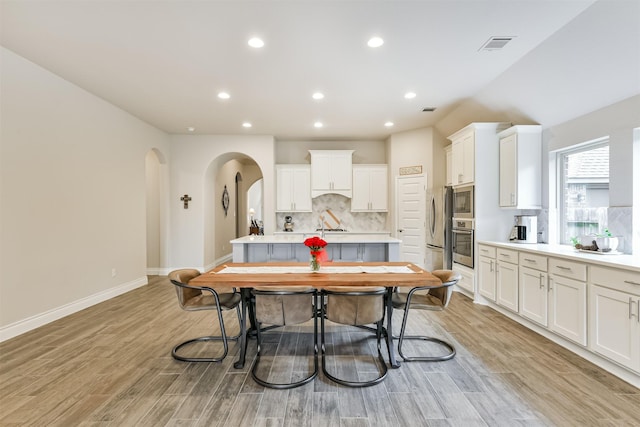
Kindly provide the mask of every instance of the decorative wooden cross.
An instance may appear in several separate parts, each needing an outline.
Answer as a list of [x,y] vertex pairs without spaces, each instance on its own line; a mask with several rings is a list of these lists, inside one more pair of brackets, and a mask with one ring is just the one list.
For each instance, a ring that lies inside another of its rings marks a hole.
[[184,202],[184,209],[188,209],[188,203],[193,199],[187,194],[186,194],[179,199]]

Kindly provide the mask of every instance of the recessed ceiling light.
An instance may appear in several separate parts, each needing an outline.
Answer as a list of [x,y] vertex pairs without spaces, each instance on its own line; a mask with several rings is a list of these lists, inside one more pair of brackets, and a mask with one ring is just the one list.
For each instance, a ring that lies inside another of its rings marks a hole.
[[406,94],[405,92],[404,98],[407,99],[412,99],[416,97],[416,93],[412,92],[407,92]]
[[394,126],[394,123],[390,121],[386,121],[388,122],[385,122],[384,126],[386,127],[390,127]]
[[321,128],[323,127],[323,123],[318,121],[314,123],[314,127],[317,128]]
[[230,97],[229,93],[225,92],[219,92],[218,94],[218,98],[223,99],[229,99]]
[[369,39],[368,43],[367,43],[369,47],[376,48],[381,46],[384,44],[384,40],[381,38],[376,36]]
[[312,96],[312,98],[316,100],[320,100],[324,98],[324,94],[320,92],[315,92]]
[[244,128],[251,128],[252,126],[253,125],[249,122],[243,122],[242,125]]
[[195,131],[195,127],[187,127],[187,131],[189,132],[193,132]]
[[262,39],[257,37],[254,37],[248,40],[248,45],[254,48],[262,48],[264,45],[265,44],[263,40]]

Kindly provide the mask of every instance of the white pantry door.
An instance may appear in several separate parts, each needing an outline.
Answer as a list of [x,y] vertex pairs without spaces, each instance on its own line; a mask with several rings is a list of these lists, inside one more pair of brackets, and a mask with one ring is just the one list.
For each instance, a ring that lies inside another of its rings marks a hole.
[[424,176],[418,176],[402,177],[397,177],[397,237],[402,240],[400,257],[401,261],[411,262],[425,269],[426,243],[426,185]]

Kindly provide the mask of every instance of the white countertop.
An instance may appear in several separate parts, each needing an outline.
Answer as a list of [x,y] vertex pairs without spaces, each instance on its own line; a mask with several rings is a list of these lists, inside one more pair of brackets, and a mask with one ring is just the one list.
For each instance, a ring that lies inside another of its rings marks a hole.
[[[402,241],[385,234],[368,234],[344,232],[344,233],[333,232],[330,234],[326,234],[324,239],[328,244],[335,243],[385,243],[398,244]],[[309,234],[287,232],[289,233],[269,235],[251,235],[231,240],[230,244],[280,243],[303,243],[307,237],[318,236],[320,233],[307,233]]]
[[574,260],[587,262],[590,264],[596,264],[608,267],[621,267],[640,272],[640,256],[624,254],[587,253],[578,251],[571,246],[567,245],[535,244],[528,244],[507,242],[487,241],[479,241],[478,244],[484,244],[522,251],[552,256]]
[[[357,234],[355,235],[383,235],[390,236],[391,233],[387,231],[333,231],[329,232],[325,232],[325,236],[332,235]],[[290,232],[280,231],[276,231],[272,234],[277,235],[307,235],[305,236],[318,235],[318,236],[322,233],[318,231],[294,231]]]

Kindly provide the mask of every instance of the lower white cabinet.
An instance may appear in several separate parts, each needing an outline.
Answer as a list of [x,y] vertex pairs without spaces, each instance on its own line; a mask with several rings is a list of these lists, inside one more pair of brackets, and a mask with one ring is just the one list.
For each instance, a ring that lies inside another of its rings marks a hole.
[[601,267],[592,267],[590,277],[589,306],[589,349],[635,371],[640,372],[640,273]]
[[475,291],[475,286],[474,282],[475,278],[474,270],[460,264],[454,262],[452,268],[453,271],[460,274],[461,278],[458,282],[456,286],[472,295]]
[[479,256],[478,273],[478,279],[479,293],[484,297],[492,301],[496,302],[496,282],[495,259],[487,256]]
[[520,266],[519,279],[519,303],[520,315],[541,325],[547,327],[547,322],[548,294],[547,289],[547,274],[528,267]]
[[562,336],[581,345],[586,346],[587,342],[587,286],[585,282],[552,274],[549,277],[549,329]]
[[500,305],[514,312],[518,312],[519,295],[518,274],[519,267],[517,263],[518,261],[518,256],[517,252],[509,250],[497,249],[496,275],[497,297],[496,302]]

